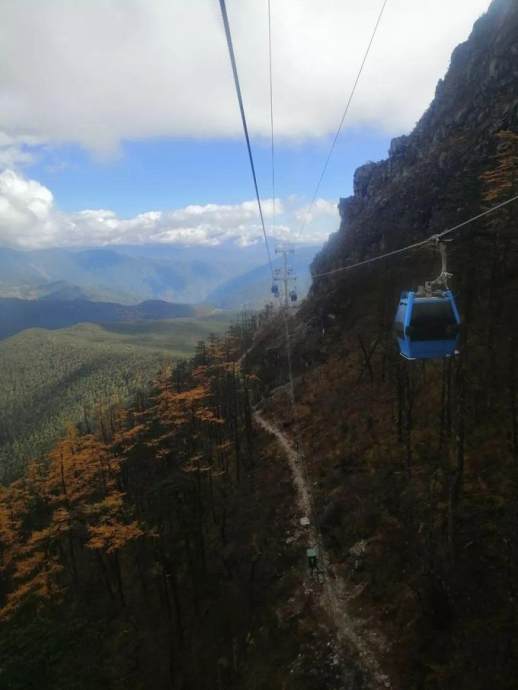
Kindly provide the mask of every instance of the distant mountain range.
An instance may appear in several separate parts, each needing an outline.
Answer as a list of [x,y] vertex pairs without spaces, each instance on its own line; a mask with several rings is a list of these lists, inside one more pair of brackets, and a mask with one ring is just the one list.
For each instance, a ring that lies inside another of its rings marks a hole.
[[[0,248],[0,297],[29,300],[42,299],[55,301],[86,300],[117,303],[129,305],[148,300],[161,300],[178,303],[199,303],[217,300],[219,306],[224,304],[235,305],[250,301],[250,296],[260,297],[263,290],[269,293],[269,281],[262,278],[269,273],[264,266],[265,260],[264,248],[261,244],[243,248],[230,244],[215,247],[129,246],[77,250],[53,249],[24,251]],[[297,250],[298,263],[307,273],[307,265],[303,257],[316,254],[317,247]],[[250,290],[249,297],[237,295],[235,289],[251,288],[256,279],[261,286]],[[302,277],[301,287],[306,280]]]
[[84,422],[85,414],[95,414],[96,406],[127,398],[153,378],[166,361],[188,358],[194,353],[197,343],[212,334],[223,334],[234,318],[234,313],[220,311],[205,317],[154,320],[148,317],[155,310],[160,317],[162,305],[140,305],[139,316],[143,314],[147,320],[100,324],[82,324],[59,330],[31,329],[0,341],[0,482],[16,477],[27,460],[47,451],[64,432],[68,424]]
[[[215,306],[225,309],[239,309],[246,305],[254,307],[258,307],[273,299],[271,292],[272,281],[269,264],[260,266],[233,278],[219,286],[207,296],[207,302]],[[290,258],[290,264],[298,278],[293,285],[296,289],[300,301],[307,293],[311,283],[311,276],[309,267],[313,259],[321,248],[317,246],[299,248]],[[273,262],[275,268],[281,267],[281,260],[278,256]]]
[[146,301],[136,305],[124,305],[106,302],[94,302],[83,299],[65,300],[46,299],[34,300],[23,300],[16,298],[0,298],[0,340],[26,329],[33,328],[58,329],[84,322],[99,323],[170,319],[205,315],[209,310],[187,304],[176,304],[158,300]]

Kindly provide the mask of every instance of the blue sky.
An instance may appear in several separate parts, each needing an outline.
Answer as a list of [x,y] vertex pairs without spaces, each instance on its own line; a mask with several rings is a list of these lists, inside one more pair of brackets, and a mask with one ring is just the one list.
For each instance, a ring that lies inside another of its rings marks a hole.
[[[76,0],[72,3],[61,0],[8,0],[0,5],[0,245],[24,248],[157,243],[212,246],[228,241],[244,246],[261,241],[261,232],[217,0]],[[487,8],[490,0],[389,0],[349,113],[315,205],[311,210],[308,205],[383,0],[271,0],[278,216],[274,234],[277,240],[319,244],[338,227],[337,200],[351,193],[354,169],[365,162],[385,158],[391,138],[409,132],[433,98],[436,83],[446,73],[452,50],[469,36],[473,23]],[[270,129],[266,0],[227,0],[248,122],[250,127],[267,222],[271,224],[273,211],[270,180]]]
[[[36,163],[26,167],[26,173],[52,190],[56,202],[63,211],[72,212],[82,208],[109,208],[124,218],[153,209],[164,210],[194,204],[222,203],[235,204],[253,196],[247,153],[242,139],[220,140],[167,139],[163,138],[136,142],[124,141],[118,152],[109,158],[101,159],[76,145],[41,151]],[[391,136],[366,129],[345,132],[338,144],[320,192],[326,198],[335,199],[351,194],[353,171],[368,160],[378,160],[385,157]],[[282,198],[294,195],[304,198],[312,194],[332,139],[328,135],[315,141],[295,143],[278,143],[276,149],[276,194]],[[260,139],[254,142],[254,154],[262,195],[271,197],[271,159],[270,142]]]

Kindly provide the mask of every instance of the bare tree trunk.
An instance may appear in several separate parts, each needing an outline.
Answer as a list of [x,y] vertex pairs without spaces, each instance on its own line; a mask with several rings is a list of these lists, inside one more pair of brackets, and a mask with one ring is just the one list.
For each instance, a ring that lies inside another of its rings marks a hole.
[[243,382],[244,382],[244,406],[245,428],[246,443],[249,462],[253,465],[253,433],[252,416],[250,398],[250,393],[247,380],[245,375]]
[[358,333],[358,339],[363,355],[364,359],[364,363],[361,371],[358,378],[357,383],[361,381],[365,372],[368,371],[369,375],[370,382],[373,383],[374,381],[374,373],[373,368],[371,362],[372,357],[378,345],[380,340],[379,335],[375,340],[367,352],[367,350],[360,335]]
[[119,557],[117,553],[113,553],[113,561],[116,578],[119,595],[122,607],[124,608],[126,605],[124,590],[123,585],[122,576]]
[[511,449],[514,460],[518,460],[518,422],[517,405],[516,382],[516,348],[518,344],[518,339],[514,334],[509,341],[509,379],[508,383],[509,389],[509,397],[511,421]]
[[400,359],[398,359],[396,374],[397,380],[397,401],[398,405],[397,418],[397,431],[398,441],[401,445],[403,442],[403,420],[404,398],[404,389],[403,372],[402,370],[403,366]]
[[404,388],[404,411],[405,415],[404,432],[404,438],[406,454],[406,459],[407,471],[410,476],[413,462],[412,435],[413,427],[413,412],[415,395],[412,383],[412,374],[407,367],[405,367]]
[[99,565],[103,579],[111,600],[114,601],[115,597],[112,586],[111,586],[109,574],[101,554],[99,551],[95,551],[97,561]]
[[239,406],[237,380],[235,373],[235,363],[233,366],[233,371],[231,381],[231,389],[232,393],[231,397],[232,403],[231,422],[233,431],[235,455],[235,472],[236,482],[239,483],[241,475],[241,446],[239,432]]
[[456,375],[457,402],[456,419],[456,462],[454,470],[450,476],[448,506],[448,545],[451,561],[454,564],[456,555],[455,542],[456,522],[459,502],[461,495],[464,470],[465,440],[465,401],[466,397],[465,384],[465,373],[463,359],[458,364]]

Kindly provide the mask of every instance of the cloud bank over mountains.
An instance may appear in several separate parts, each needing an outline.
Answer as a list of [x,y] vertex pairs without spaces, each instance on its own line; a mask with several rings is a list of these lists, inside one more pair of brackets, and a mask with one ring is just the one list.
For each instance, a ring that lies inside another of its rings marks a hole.
[[[50,189],[20,172],[38,158],[38,148],[59,151],[62,144],[77,144],[102,159],[116,153],[122,141],[162,137],[204,140],[238,138],[242,134],[217,0],[105,0],[66,2],[62,0],[4,0],[0,7],[0,245],[21,248],[162,243],[214,246],[230,240],[243,246],[263,240],[255,203],[190,205],[166,211],[151,210],[125,219],[109,209],[87,209],[68,214],[60,210]],[[274,92],[276,137],[294,146],[331,134],[335,129],[380,8],[381,0],[275,0],[272,5]],[[474,21],[490,5],[488,0],[390,0],[349,114],[347,126],[368,127],[393,135],[409,130],[432,99],[437,79],[446,71],[452,48],[467,37]],[[250,129],[254,136],[270,137],[267,49],[267,3],[254,0],[227,0]],[[311,210],[300,197],[277,201],[278,217],[272,237],[302,243],[320,243],[338,224],[335,200],[317,199]],[[267,223],[272,222],[273,202],[264,201]]]
[[[0,163],[10,167],[30,155],[24,148],[28,137],[55,143],[74,142],[100,155],[110,155],[124,139],[142,139],[150,137],[238,137],[241,132],[217,1],[213,0],[124,0],[69,1],[57,0],[3,0],[0,10],[0,132],[12,142],[0,142]],[[335,130],[378,12],[381,0],[296,0],[276,0],[272,5],[275,117],[277,136],[294,140],[319,137]],[[437,80],[446,70],[452,48],[467,37],[474,21],[489,6],[489,0],[392,0],[388,5],[351,111],[347,126],[371,126],[394,135],[410,129],[431,100]],[[269,136],[266,3],[253,0],[230,0],[229,8],[250,128],[254,135]]]
[[[214,246],[230,241],[242,246],[264,241],[256,202],[251,200],[236,204],[218,204],[192,205],[167,211],[149,211],[127,219],[118,217],[112,210],[88,209],[73,213],[64,213],[56,207],[52,193],[47,187],[12,170],[6,170],[0,174],[0,246],[27,249],[54,247],[79,247],[130,244],[169,244]],[[277,216],[275,228],[267,228],[272,239],[308,244],[323,242],[329,233],[336,228],[338,215],[335,203],[318,198],[311,213],[293,197],[284,201],[277,199],[275,204]],[[263,201],[263,212],[269,226],[273,218],[273,199]],[[310,218],[311,228],[303,228],[301,223]]]

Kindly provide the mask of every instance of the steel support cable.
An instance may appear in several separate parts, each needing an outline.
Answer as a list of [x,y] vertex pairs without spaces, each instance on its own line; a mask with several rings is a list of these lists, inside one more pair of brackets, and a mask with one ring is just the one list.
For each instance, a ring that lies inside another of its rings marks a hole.
[[506,206],[518,200],[518,195],[509,199],[456,225],[441,232],[430,236],[423,240],[411,244],[359,262],[320,273],[311,275],[313,279],[327,276],[347,271],[389,258],[426,245],[434,242],[484,217],[489,215]]
[[[309,484],[305,463],[305,454],[296,406],[296,398],[292,363],[291,340],[288,317],[287,308],[281,307],[284,326],[287,361],[289,396],[295,433],[297,461],[306,484]],[[273,212],[272,229],[275,225],[276,213],[275,168],[275,139],[273,93],[272,44],[271,5],[271,0],[268,0],[268,46],[270,113],[271,137],[271,169]],[[311,515],[310,517],[314,519],[317,513],[314,498],[312,492],[308,490],[307,494],[310,505]],[[325,553],[318,529],[314,526],[317,543],[321,554]]]
[[[269,85],[270,115],[271,143],[271,175],[272,197],[272,211],[271,234],[274,235],[276,223],[276,188],[275,165],[275,136],[274,119],[273,96],[272,52],[272,34],[271,11],[271,0],[268,0],[267,6],[268,20],[268,63]],[[272,283],[274,283],[274,276],[272,272]],[[277,292],[277,297],[280,302],[280,296]]]
[[272,59],[272,41],[271,18],[271,0],[268,0],[268,46],[269,68],[269,86],[270,108],[271,142],[271,173],[272,195],[272,202],[273,206],[272,213],[272,233],[276,223],[276,202],[275,157],[274,132],[273,95]]
[[362,61],[346,103],[340,122],[334,137],[312,197],[305,219],[300,228],[300,233],[304,230],[311,216],[311,212],[315,203],[324,177],[326,173],[333,153],[339,138],[359,83],[376,35],[384,13],[388,0],[383,0],[382,5],[377,17],[376,22],[366,49],[364,53]]
[[[274,117],[273,96],[272,43],[271,2],[271,0],[268,0],[267,4],[268,18],[268,52],[269,74],[270,117],[271,133],[271,173],[272,187],[273,209],[273,225],[275,222],[275,140]],[[300,436],[296,411],[296,403],[292,364],[290,336],[286,307],[283,307],[282,313],[284,324],[287,359],[290,400],[292,410],[292,414],[295,422],[298,448],[302,448],[302,442]]]
[[225,0],[219,0],[222,17],[230,60],[243,128],[247,147],[252,176],[264,239],[270,269],[273,279],[273,269],[272,258],[267,235],[255,168],[246,118],[239,79],[232,38]]

